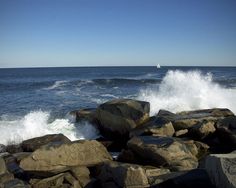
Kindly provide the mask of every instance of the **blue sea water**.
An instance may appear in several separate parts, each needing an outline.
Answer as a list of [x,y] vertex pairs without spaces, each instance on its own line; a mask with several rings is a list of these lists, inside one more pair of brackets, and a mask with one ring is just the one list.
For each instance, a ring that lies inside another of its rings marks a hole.
[[22,140],[49,133],[56,133],[61,132],[72,139],[89,138],[95,137],[99,134],[95,128],[86,123],[79,125],[74,124],[68,116],[68,112],[77,109],[91,107],[96,107],[100,104],[109,100],[117,98],[129,98],[149,101],[151,105],[151,114],[154,115],[160,109],[166,109],[175,112],[185,110],[192,110],[201,108],[224,107],[229,108],[236,113],[236,67],[162,67],[158,69],[155,67],[65,67],[63,68],[22,68],[0,69],[0,143],[7,144],[13,142],[19,142]]

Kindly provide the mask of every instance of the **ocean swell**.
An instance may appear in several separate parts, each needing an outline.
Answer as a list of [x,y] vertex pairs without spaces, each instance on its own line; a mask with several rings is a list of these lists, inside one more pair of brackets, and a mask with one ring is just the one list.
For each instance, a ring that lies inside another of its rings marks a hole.
[[151,108],[151,115],[155,114],[161,109],[171,110],[169,111],[176,112],[186,110],[191,110],[217,107],[228,108],[236,113],[236,89],[225,88],[214,82],[213,82],[211,73],[203,74],[199,71],[193,71],[185,72],[177,70],[175,71],[168,71],[162,81],[160,85],[155,85],[141,90],[138,96],[138,99],[150,102]]

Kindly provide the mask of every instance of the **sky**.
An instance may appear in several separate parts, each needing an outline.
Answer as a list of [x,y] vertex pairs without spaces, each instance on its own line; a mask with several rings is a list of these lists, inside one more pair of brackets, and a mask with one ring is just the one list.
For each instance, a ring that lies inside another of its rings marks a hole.
[[78,66],[150,66],[158,64],[166,66],[236,66],[236,0],[0,0],[0,67],[45,67]]

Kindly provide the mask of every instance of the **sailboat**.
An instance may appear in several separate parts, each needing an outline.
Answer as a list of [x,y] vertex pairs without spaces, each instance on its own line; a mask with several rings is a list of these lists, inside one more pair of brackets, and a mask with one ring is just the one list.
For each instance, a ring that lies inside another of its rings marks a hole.
[[157,64],[157,67],[158,69],[161,68],[160,64]]

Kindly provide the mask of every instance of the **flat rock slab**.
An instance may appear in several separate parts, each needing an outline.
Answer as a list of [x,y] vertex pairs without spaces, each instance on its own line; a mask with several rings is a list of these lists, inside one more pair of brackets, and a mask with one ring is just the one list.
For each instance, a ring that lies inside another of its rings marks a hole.
[[228,154],[213,154],[207,157],[205,165],[205,167],[211,179],[212,183],[216,185],[216,187],[221,188],[235,188],[236,186],[236,153],[230,153]]
[[21,160],[20,167],[26,171],[56,171],[62,169],[66,167],[77,166],[91,166],[99,164],[108,160],[112,160],[112,158],[106,149],[102,144],[98,142],[93,140],[94,141],[82,141],[65,144],[57,146],[52,145],[46,145],[35,151],[29,156]]

